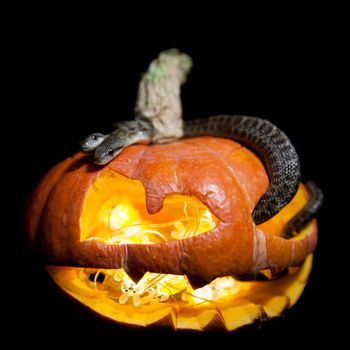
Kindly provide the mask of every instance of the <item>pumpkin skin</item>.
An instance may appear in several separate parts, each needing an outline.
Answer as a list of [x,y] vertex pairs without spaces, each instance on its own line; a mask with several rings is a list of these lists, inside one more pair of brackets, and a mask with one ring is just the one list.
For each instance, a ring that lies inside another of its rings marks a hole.
[[[26,225],[30,244],[40,250],[49,273],[60,287],[83,304],[99,314],[115,321],[145,326],[152,324],[165,324],[170,327],[200,330],[219,325],[230,331],[258,320],[277,316],[297,301],[301,294],[311,269],[312,261],[311,253],[317,244],[317,227],[314,219],[295,239],[287,240],[280,237],[284,225],[307,202],[307,194],[302,185],[295,199],[277,215],[257,228],[252,221],[251,214],[256,204],[268,186],[268,178],[263,165],[252,152],[231,140],[210,137],[192,138],[164,145],[134,145],[127,148],[115,159],[104,167],[95,166],[87,155],[79,153],[55,166],[41,181],[29,200],[26,213]],[[164,199],[175,193],[195,197],[217,217],[216,227],[211,230],[185,239],[168,241],[160,244],[107,244],[94,239],[82,239],[82,216],[89,192],[95,182],[108,172],[114,172],[124,177],[141,181],[145,192],[145,204],[150,216],[161,212]],[[239,289],[232,295],[224,298],[221,304],[195,306],[190,303],[179,302],[175,305],[167,303],[137,307],[133,305],[120,305],[82,284],[79,277],[83,268],[110,269],[123,269],[137,281],[147,272],[187,276],[190,282],[199,280],[209,282],[218,277],[248,273],[264,269],[278,272],[288,268],[288,274],[276,280],[265,282],[235,282]]]
[[[166,145],[135,145],[127,148],[115,159],[103,168],[92,165],[89,157],[79,153],[54,167],[37,187],[28,206],[27,217],[27,226],[31,242],[35,242],[39,236],[46,263],[58,265],[106,268],[123,268],[132,275],[141,276],[147,271],[176,274],[184,274],[208,281],[220,276],[243,274],[267,268],[280,271],[288,267],[300,265],[308,254],[314,250],[317,239],[317,231],[297,240],[285,240],[274,235],[269,235],[256,228],[251,218],[251,214],[258,200],[266,190],[268,185],[268,177],[262,164],[254,154],[234,141],[219,138],[203,137],[202,138],[186,139]],[[98,176],[106,170],[113,170],[126,177],[140,180],[145,188],[147,210],[151,215],[161,210],[164,198],[169,194],[176,193],[195,196],[209,208],[219,220],[219,224],[211,231],[187,239],[152,245],[108,245],[92,240],[80,241],[80,218],[86,192]]]

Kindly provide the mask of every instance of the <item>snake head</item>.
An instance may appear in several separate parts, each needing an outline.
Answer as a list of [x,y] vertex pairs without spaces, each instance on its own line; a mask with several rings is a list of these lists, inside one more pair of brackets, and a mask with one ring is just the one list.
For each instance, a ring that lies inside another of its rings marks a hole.
[[103,142],[106,137],[104,134],[98,133],[93,133],[83,139],[80,143],[80,145],[82,152],[87,153],[91,153]]
[[93,157],[96,164],[101,165],[107,164],[109,162],[117,156],[119,155],[119,154],[125,146],[125,143],[122,142],[115,138],[115,136],[110,134],[103,140],[94,151]]

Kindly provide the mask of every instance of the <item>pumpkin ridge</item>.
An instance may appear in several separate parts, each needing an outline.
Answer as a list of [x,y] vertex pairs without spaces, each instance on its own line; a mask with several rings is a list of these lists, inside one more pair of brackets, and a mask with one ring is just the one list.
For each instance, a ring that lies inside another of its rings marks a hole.
[[[70,168],[76,161],[84,158],[78,153],[68,158],[67,159],[51,168],[47,174],[43,177],[31,194],[25,206],[27,211],[25,219],[26,224],[28,228],[28,232],[31,240],[30,245],[34,245],[33,244],[35,240],[34,236],[38,234],[43,223],[43,213],[45,213],[50,196],[53,190],[61,180],[66,173]],[[40,199],[36,204],[37,207],[33,207],[34,198],[41,192],[45,195],[40,204]]]
[[148,148],[144,147],[141,153],[141,154],[138,155],[138,163],[131,176],[129,177],[132,179],[138,179],[140,174],[140,171],[143,167],[143,158],[144,160],[148,150]]
[[[43,237],[45,246],[48,243],[58,248],[62,246],[59,243],[60,240],[64,240],[68,242],[65,252],[58,250],[59,254],[65,253],[70,257],[74,257],[75,249],[75,243],[80,242],[74,240],[73,237],[69,237],[72,229],[73,233],[78,226],[80,232],[80,221],[79,219],[82,207],[81,208],[75,199],[79,195],[76,190],[74,191],[63,191],[61,186],[57,186],[58,182],[51,190],[47,202],[47,206],[43,216],[44,229],[44,233]],[[77,209],[79,213],[79,217],[72,216],[66,221],[65,217],[59,217],[58,220],[62,227],[67,228],[61,230],[62,234],[60,237],[54,237],[51,233],[50,227],[45,227],[45,223],[50,221],[46,218],[52,215],[50,213],[55,211],[55,200],[60,197],[65,196],[69,199],[65,200],[71,205],[70,210],[75,211],[74,209]],[[60,179],[60,183],[68,181],[71,177],[74,174],[67,169],[62,175]],[[80,172],[75,173],[75,188],[78,189],[83,182],[84,182]],[[88,168],[88,163],[80,164],[80,168]],[[76,159],[76,163],[70,164],[74,166],[84,158]],[[93,179],[89,179],[89,184],[93,183]],[[75,204],[75,207],[72,205]]]
[[[234,178],[235,182],[239,184],[239,181],[232,166],[229,165],[229,160],[218,151],[210,146],[211,145],[202,144],[198,144],[190,141],[186,142],[197,146],[200,148],[208,150],[216,159],[218,159]],[[251,201],[249,197],[247,189],[243,186],[240,186],[241,188],[247,203],[251,203]],[[237,150],[242,148],[242,145],[239,144],[239,147],[235,148],[232,152],[234,152]]]

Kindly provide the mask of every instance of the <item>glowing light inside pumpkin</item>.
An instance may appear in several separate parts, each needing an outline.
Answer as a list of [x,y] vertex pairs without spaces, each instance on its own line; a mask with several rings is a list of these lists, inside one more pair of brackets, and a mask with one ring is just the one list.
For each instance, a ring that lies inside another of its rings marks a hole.
[[116,230],[124,226],[128,226],[132,224],[134,221],[138,221],[139,220],[139,216],[137,211],[130,205],[126,203],[124,204],[119,204],[117,205],[112,209],[110,213],[109,220],[110,229],[112,230]]
[[[131,204],[127,203],[118,204],[110,210],[107,220],[109,227],[110,237],[102,240],[106,243],[113,244],[151,244],[177,239],[183,239],[212,229],[216,226],[211,212],[206,208],[201,208],[194,199],[188,198],[177,198],[183,196],[175,195],[166,200],[166,205],[172,205],[183,202],[183,215],[179,219],[168,222],[161,223],[143,222],[141,217],[138,212]],[[88,239],[100,239],[97,237],[91,237]]]
[[[48,266],[47,269],[55,281],[68,293],[98,313],[119,322],[144,326],[160,322],[170,322],[174,328],[203,330],[213,324],[232,330],[253,322],[263,314],[268,317],[274,317],[280,315],[282,311],[294,304],[302,293],[311,269],[312,259],[311,254],[301,268],[290,268],[287,274],[278,279],[265,282],[243,282],[235,280],[232,276],[218,278],[201,288],[193,289],[186,276],[179,276],[147,272],[136,284],[123,269],[103,269]],[[211,230],[217,225],[218,220],[202,202],[194,197],[175,194],[165,198],[163,209],[151,216],[146,209],[144,188],[139,181],[128,179],[112,171],[105,171],[92,185],[86,196],[80,221],[81,231],[81,240],[97,240],[106,244],[153,244],[171,240],[182,239]],[[305,193],[300,189],[294,200],[276,216],[261,226],[267,233],[279,235],[286,221],[303,206],[307,198]],[[314,223],[305,228],[303,235],[316,228]]]
[[[145,201],[145,191],[140,181],[128,179],[112,171],[107,171],[96,179],[86,197],[81,222],[81,240],[96,240],[105,244],[155,244],[167,241],[183,239],[212,230],[217,224],[218,220],[204,204],[197,197],[177,194],[170,195],[165,198],[162,210],[158,213],[151,215],[147,212]],[[98,270],[95,275],[102,274],[107,281],[104,283],[106,290],[113,290],[114,296],[120,304],[132,304],[137,307],[146,304],[164,301],[174,296],[188,303],[195,304],[213,300],[225,295],[221,288],[221,282],[213,282],[204,288],[193,291],[185,276],[180,276],[151,273],[147,272],[137,284],[127,275],[123,269],[115,270]],[[223,277],[222,280],[231,280],[230,285],[234,286],[234,279],[230,277]],[[229,294],[234,293],[234,288],[230,288]],[[92,273],[89,268],[87,274]]]
[[185,276],[151,273],[147,272],[138,283],[134,282],[123,269],[76,269],[72,269],[79,271],[79,280],[88,286],[100,292],[106,293],[108,297],[122,305],[127,304],[137,307],[153,304],[166,301],[174,303],[181,303],[185,305],[199,305],[205,303],[218,302],[237,293],[241,290],[246,289],[239,286],[245,283],[235,281],[233,277],[225,277],[217,278],[206,286],[194,290]]
[[140,181],[128,179],[112,171],[105,171],[94,183],[86,198],[81,221],[82,230],[81,235],[82,240],[91,239],[99,241],[105,244],[153,244],[167,241],[183,239],[212,230],[217,224],[218,220],[204,204],[196,197],[177,194],[173,194],[166,197],[161,211],[153,215],[148,214],[145,202],[145,191]]

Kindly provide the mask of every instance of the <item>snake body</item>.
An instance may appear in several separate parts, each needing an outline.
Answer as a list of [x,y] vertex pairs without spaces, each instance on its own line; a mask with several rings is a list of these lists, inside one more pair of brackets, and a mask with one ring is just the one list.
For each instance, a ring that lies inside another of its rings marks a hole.
[[293,217],[290,220],[285,226],[282,235],[285,238],[291,238],[300,232],[303,228],[318,212],[321,207],[323,200],[324,196],[322,190],[313,182],[310,181],[305,184],[305,186],[309,196],[309,199],[306,205]]
[[[286,135],[270,121],[256,117],[244,116],[218,115],[203,119],[184,121],[183,137],[214,136],[228,138],[239,142],[251,149],[261,158],[265,165],[270,181],[269,187],[256,206],[252,214],[253,221],[257,224],[263,223],[279,212],[294,196],[300,183],[301,176],[299,159],[295,149]],[[87,153],[93,153],[95,163],[102,165],[107,163],[117,156],[125,146],[136,143],[151,143],[155,137],[152,122],[141,118],[137,119],[118,123],[115,130],[107,135],[95,133],[88,136],[81,143],[81,149]],[[293,222],[290,222],[286,228],[285,235],[289,237],[292,232],[296,231],[314,216],[320,205],[323,196],[314,196],[314,200],[311,199],[303,213],[298,213]]]

